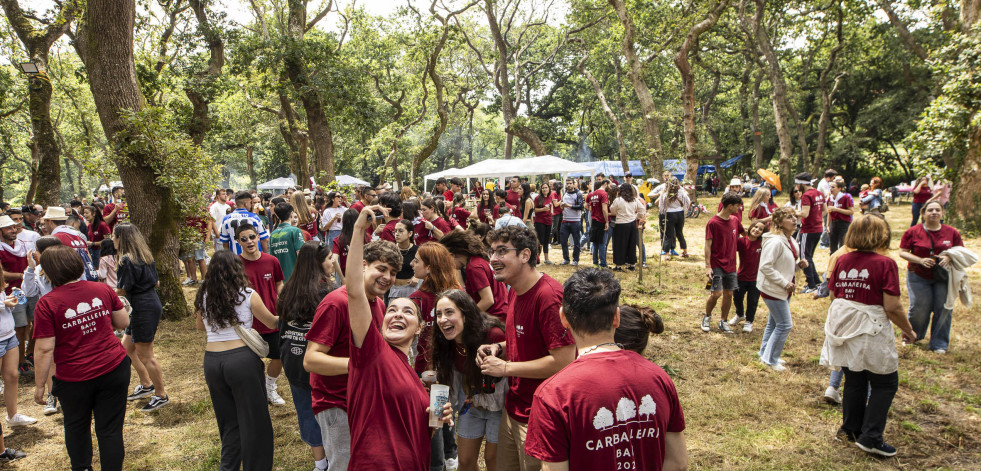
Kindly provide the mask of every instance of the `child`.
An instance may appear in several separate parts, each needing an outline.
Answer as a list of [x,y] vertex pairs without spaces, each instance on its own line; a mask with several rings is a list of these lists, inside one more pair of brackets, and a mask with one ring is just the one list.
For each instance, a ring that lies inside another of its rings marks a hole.
[[[859,194],[859,200],[864,199],[869,194],[870,190],[870,184],[861,184],[861,190]],[[869,203],[864,203],[860,204],[863,215],[869,208]]]
[[116,255],[117,253],[113,242],[111,238],[106,238],[101,241],[100,250],[100,259],[98,273],[99,281],[106,284],[113,289],[117,289],[117,279],[116,270],[117,260]]
[[[758,220],[751,225],[748,232],[737,240],[737,251],[739,259],[738,282],[738,288],[735,292],[735,300],[736,316],[728,322],[732,327],[744,321],[743,332],[750,333],[753,329],[753,324],[760,296],[760,292],[756,286],[762,243],[761,237],[766,230],[769,221]],[[746,303],[744,311],[744,296]]]

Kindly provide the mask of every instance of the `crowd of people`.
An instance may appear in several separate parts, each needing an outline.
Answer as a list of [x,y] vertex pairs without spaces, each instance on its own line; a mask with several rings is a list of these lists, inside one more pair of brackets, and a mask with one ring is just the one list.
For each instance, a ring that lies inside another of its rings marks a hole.
[[[620,304],[621,288],[613,273],[645,264],[644,230],[650,210],[657,210],[661,258],[691,257],[683,229],[692,197],[677,179],[665,172],[660,185],[636,187],[629,173],[620,184],[599,174],[593,182],[508,180],[507,188],[486,187],[467,194],[461,179],[437,180],[434,192],[417,195],[410,187],[358,186],[352,192],[290,189],[283,196],[218,188],[204,217],[185,220],[201,237],[181,250],[188,286],[199,285],[193,302],[197,328],[206,332],[203,369],[222,443],[220,469],[272,469],[274,436],[268,408],[287,405],[279,392],[280,376],[286,377],[301,439],[309,448],[314,469],[477,469],[482,447],[485,469],[685,469],[684,413],[670,377],[643,356],[649,335],[665,329],[658,316],[648,309]],[[889,258],[890,236],[878,177],[871,180],[868,193],[854,198],[838,174],[830,169],[816,186],[808,172],[797,175],[786,206],[777,206],[775,190],[764,184],[748,194],[741,180],[734,178],[705,230],[704,270],[708,295],[700,329],[711,332],[714,308],[720,303],[719,332],[752,332],[761,296],[769,313],[758,354],[761,362],[776,371],[788,369],[780,355],[793,329],[791,302],[803,270],[805,295],[833,297],[820,361],[833,370],[824,397],[842,404],[844,415],[839,437],[868,452],[888,456],[897,453],[882,437],[887,413],[898,386],[898,355],[889,321],[900,328],[908,345],[929,335],[929,349],[942,354],[950,347],[951,312],[958,298],[969,297],[964,272],[978,257],[965,249],[958,230],[943,224],[944,206],[937,195],[919,205],[920,215],[902,237],[899,256],[908,262],[909,311],[902,309],[897,263]],[[17,376],[34,374],[35,396],[45,415],[64,414],[65,444],[73,469],[91,469],[93,452],[89,425],[94,417],[102,469],[121,469],[124,455],[122,428],[127,402],[149,398],[139,409],[148,414],[171,403],[162,369],[153,352],[162,310],[155,261],[143,235],[130,221],[123,188],[114,188],[106,198],[67,206],[6,208],[0,218],[0,284],[7,294],[0,315],[0,356],[9,426],[30,425],[38,420],[17,411]],[[582,250],[591,251],[594,268],[578,268],[563,285],[538,268],[552,263],[548,248],[560,246],[563,265],[578,266]],[[819,273],[813,254],[826,238],[832,261]],[[449,386],[448,402],[430,404],[433,385]],[[0,461],[25,456],[0,442]],[[139,378],[133,392],[127,391],[133,369]]]

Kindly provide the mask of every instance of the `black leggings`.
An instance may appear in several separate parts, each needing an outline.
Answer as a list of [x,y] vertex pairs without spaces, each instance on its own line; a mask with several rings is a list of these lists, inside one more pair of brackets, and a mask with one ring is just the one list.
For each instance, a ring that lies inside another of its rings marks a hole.
[[[754,322],[757,309],[761,293],[758,289],[755,281],[748,281],[738,280],[738,288],[734,293],[736,314],[741,317],[745,316],[747,322],[751,323]],[[744,307],[744,297],[745,299],[745,310]]]
[[877,374],[865,371],[852,371],[847,368],[842,368],[845,380],[842,398],[843,423],[842,429],[852,436],[856,438],[858,442],[867,447],[875,447],[883,442],[883,434],[891,404],[898,389],[898,371],[887,374]]
[[219,352],[205,352],[203,365],[205,380],[209,390],[222,442],[220,471],[245,470],[270,470],[273,465],[273,432],[267,404],[263,365],[259,357],[246,346]]
[[125,452],[123,437],[123,425],[127,402],[126,398],[131,374],[129,357],[124,357],[123,361],[113,370],[98,377],[86,381],[74,382],[53,379],[52,392],[61,402],[64,419],[65,445],[70,459],[72,470],[86,470],[91,469],[93,451],[92,446],[91,424],[94,415],[95,427],[95,434],[98,440],[101,469],[107,471],[122,470]]
[[800,233],[798,238],[801,253],[800,258],[808,262],[808,267],[803,270],[807,284],[807,287],[812,289],[816,288],[820,281],[817,271],[814,264],[813,257],[816,248],[821,238],[821,233]]
[[635,265],[637,261],[638,231],[635,221],[622,224],[618,223],[614,226],[613,237],[613,260],[615,265],[620,266],[625,263],[629,265]]
[[663,234],[662,247],[662,252],[669,252],[675,248],[675,240],[676,238],[682,250],[687,250],[687,244],[684,235],[683,230],[685,222],[685,211],[678,211],[674,212],[665,212],[665,230]]
[[534,222],[534,227],[537,237],[539,243],[543,252],[547,254],[548,252],[549,244],[551,236],[551,230],[553,226],[538,222]]
[[850,221],[836,220],[831,220],[829,223],[829,239],[830,251],[832,254],[836,251],[843,245],[845,236],[850,225]]

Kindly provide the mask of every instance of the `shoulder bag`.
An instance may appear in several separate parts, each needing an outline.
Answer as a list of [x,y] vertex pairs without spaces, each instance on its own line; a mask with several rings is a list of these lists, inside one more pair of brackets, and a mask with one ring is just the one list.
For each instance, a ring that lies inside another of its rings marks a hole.
[[930,255],[936,262],[931,269],[933,278],[935,281],[939,281],[946,284],[949,279],[949,270],[939,265],[939,258],[935,251],[934,241],[932,237],[925,227],[923,227],[924,234],[930,241],[931,246]]
[[254,328],[245,328],[242,323],[236,323],[234,326],[234,330],[243,342],[255,353],[261,358],[265,358],[269,353],[269,345]]

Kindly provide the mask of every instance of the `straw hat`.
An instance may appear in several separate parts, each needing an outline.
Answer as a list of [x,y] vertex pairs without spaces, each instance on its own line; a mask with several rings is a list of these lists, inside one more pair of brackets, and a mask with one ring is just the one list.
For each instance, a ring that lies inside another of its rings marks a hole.
[[730,183],[729,186],[742,186],[742,183],[740,179],[738,178],[733,178]]
[[15,226],[19,223],[14,222],[9,216],[5,215],[1,216],[0,217],[0,228],[4,228],[8,227]]
[[42,218],[46,220],[66,220],[67,216],[64,208],[59,206],[49,206],[46,211]]

